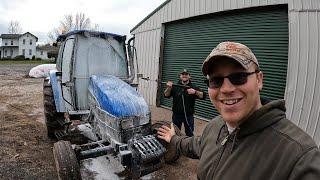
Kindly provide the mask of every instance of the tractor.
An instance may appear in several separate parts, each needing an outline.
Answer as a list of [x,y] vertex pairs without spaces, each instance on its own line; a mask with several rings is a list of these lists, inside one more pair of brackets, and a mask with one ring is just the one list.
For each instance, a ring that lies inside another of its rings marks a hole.
[[[103,32],[83,30],[76,30],[57,37],[57,44],[60,46],[56,63],[56,70],[50,71],[50,77],[44,80],[43,90],[44,98],[44,112],[48,138],[59,140],[54,144],[53,153],[59,179],[81,179],[80,166],[81,160],[110,154],[114,154],[120,162],[130,173],[129,177],[135,179],[159,169],[166,162],[172,162],[178,159],[179,155],[172,146],[156,138],[156,128],[165,125],[169,126],[169,123],[163,122],[152,124],[150,110],[146,102],[137,90],[138,83],[134,83],[134,78],[139,79],[142,75],[134,72],[134,61],[135,49],[133,45],[134,38],[129,39],[126,44],[126,36]],[[76,125],[79,120],[90,125],[92,132],[97,138],[86,143],[80,144],[74,144],[65,140],[70,134],[70,126]],[[175,133],[180,134],[177,128]]]

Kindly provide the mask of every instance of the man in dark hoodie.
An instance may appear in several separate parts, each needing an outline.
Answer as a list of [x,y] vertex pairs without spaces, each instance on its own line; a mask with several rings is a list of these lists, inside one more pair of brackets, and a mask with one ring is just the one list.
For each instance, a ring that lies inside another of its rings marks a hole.
[[320,180],[320,150],[310,136],[286,118],[285,113],[285,104],[284,100],[278,100],[269,102],[261,101],[259,93],[263,86],[263,74],[259,68],[259,64],[255,56],[248,47],[242,44],[233,42],[222,42],[214,49],[204,61],[202,68],[203,75],[207,77],[208,81],[208,91],[211,101],[221,115],[209,122],[200,137],[184,137],[175,135],[174,129],[163,126],[158,130],[158,137],[174,144],[178,151],[189,157],[200,159],[198,166],[197,173],[198,179],[235,180],[261,180],[270,179],[283,180],[287,179],[294,180]]
[[164,96],[168,98],[173,97],[173,101],[172,110],[173,113],[172,118],[173,123],[180,129],[181,129],[182,123],[184,124],[185,132],[187,136],[193,136],[194,126],[194,112],[195,100],[198,99],[204,99],[205,95],[203,91],[192,83],[190,77],[191,79],[190,73],[186,70],[188,69],[182,69],[184,70],[180,72],[180,78],[177,84],[177,85],[174,86],[172,81],[168,81],[166,90],[164,92]]

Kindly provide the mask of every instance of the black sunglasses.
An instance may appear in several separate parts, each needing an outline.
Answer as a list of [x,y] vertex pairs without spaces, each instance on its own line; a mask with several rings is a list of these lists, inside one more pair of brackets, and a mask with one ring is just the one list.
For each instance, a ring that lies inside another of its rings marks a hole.
[[205,81],[205,82],[209,88],[220,88],[222,85],[224,81],[224,78],[228,78],[230,82],[234,85],[242,85],[246,83],[247,81],[247,77],[250,75],[260,72],[261,71],[257,70],[253,72],[240,72],[232,73],[227,76],[213,76],[208,78],[210,79],[206,80]]

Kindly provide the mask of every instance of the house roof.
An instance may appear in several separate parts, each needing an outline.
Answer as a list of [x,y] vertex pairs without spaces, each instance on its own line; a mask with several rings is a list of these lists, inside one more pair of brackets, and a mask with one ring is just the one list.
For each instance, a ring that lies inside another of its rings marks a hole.
[[0,38],[7,39],[11,39],[18,38],[22,35],[20,34],[1,34]]
[[14,45],[8,45],[6,46],[5,44],[4,46],[0,46],[0,48],[15,48],[20,46]]
[[12,39],[19,38],[24,35],[27,34],[29,34],[35,37],[36,39],[36,41],[38,41],[38,37],[29,32],[25,32],[27,33],[19,34],[2,34],[1,33],[0,38],[5,39]]

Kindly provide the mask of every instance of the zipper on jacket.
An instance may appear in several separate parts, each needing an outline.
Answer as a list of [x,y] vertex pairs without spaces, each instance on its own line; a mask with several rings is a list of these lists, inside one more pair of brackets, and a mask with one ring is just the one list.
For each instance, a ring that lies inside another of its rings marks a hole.
[[219,165],[226,146],[224,145],[227,143],[229,135],[228,135],[222,140],[221,144],[220,142],[221,147],[219,147],[217,158],[214,160],[213,165],[213,170],[214,168],[213,174],[213,178],[216,173],[217,169],[217,168]]

